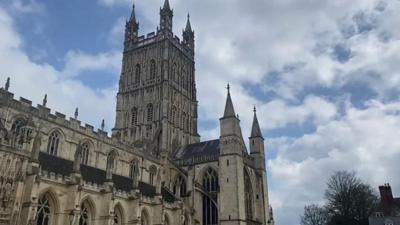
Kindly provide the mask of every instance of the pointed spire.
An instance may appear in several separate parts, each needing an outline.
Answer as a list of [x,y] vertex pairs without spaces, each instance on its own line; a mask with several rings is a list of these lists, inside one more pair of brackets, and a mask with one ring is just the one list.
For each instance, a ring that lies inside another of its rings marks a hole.
[[164,3],[163,9],[171,10],[170,9],[170,7],[169,0],[165,0]]
[[78,107],[77,109],[76,107],[74,117],[76,121],[77,119],[79,114]]
[[132,7],[131,18],[130,16],[130,21],[135,21],[136,22],[135,8],[135,4],[133,3]]
[[10,77],[8,77],[6,81],[5,88],[6,91],[8,91],[10,86]]
[[187,21],[185,31],[188,32],[188,31],[192,31],[191,25],[190,22],[190,17],[189,12],[187,16]]
[[44,95],[42,106],[45,107],[46,107],[47,103],[47,94],[45,94],[45,97]]
[[103,118],[101,125],[101,130],[104,131],[105,125],[105,121]]
[[230,91],[230,86],[228,82],[227,89],[227,93],[228,91],[227,96],[226,103],[224,113],[224,118],[231,117],[236,117],[236,116],[233,105],[231,98]]
[[259,124],[256,113],[256,107],[254,106],[253,112],[254,110],[254,115],[252,127],[250,139],[251,138],[259,137],[263,138],[261,130]]

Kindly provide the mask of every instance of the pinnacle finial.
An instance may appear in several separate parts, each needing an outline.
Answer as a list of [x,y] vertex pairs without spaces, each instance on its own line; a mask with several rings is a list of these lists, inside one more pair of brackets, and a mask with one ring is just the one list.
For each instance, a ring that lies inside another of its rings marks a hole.
[[135,8],[135,3],[133,2],[132,6],[132,10],[131,14],[130,21],[136,21]]
[[192,31],[191,25],[190,22],[190,15],[188,12],[187,17],[187,21],[185,31],[187,32]]
[[101,130],[104,131],[105,125],[105,121],[103,118],[101,125]]
[[75,110],[74,118],[77,119],[79,114],[78,106]]
[[167,9],[170,10],[170,7],[169,0],[165,0],[164,3],[163,9]]
[[8,91],[10,86],[10,77],[8,77],[6,81],[5,88],[6,91]]
[[227,88],[228,91],[227,96],[225,107],[224,114],[225,119],[227,117],[236,117],[236,116],[233,105],[230,93],[230,84],[228,83],[226,88]]
[[263,137],[259,124],[256,113],[256,106],[254,106],[253,110],[254,114],[252,126],[251,132],[251,136],[250,136],[251,138],[258,137],[264,138]]
[[43,100],[42,106],[46,107],[47,103],[47,94],[45,94]]

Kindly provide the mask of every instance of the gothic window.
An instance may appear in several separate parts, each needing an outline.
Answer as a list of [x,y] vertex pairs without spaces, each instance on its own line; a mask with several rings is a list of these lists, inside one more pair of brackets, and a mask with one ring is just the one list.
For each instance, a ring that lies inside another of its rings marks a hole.
[[219,188],[218,179],[218,175],[216,171],[210,168],[205,172],[203,179],[203,191],[204,191],[209,194],[203,196],[203,225],[214,225],[218,224],[218,208],[216,204],[217,200],[217,193]]
[[181,88],[182,86],[185,90],[186,88],[185,89],[186,77],[186,73],[184,68],[182,72],[181,83]]
[[172,75],[172,80],[174,80],[176,82],[178,78],[177,67],[176,63],[174,63],[172,69],[172,73],[171,77]]
[[90,149],[89,144],[90,143],[86,142],[82,144],[81,149],[82,153],[81,151],[81,164],[88,165],[89,153]]
[[53,155],[57,156],[58,154],[58,149],[60,144],[60,140],[61,134],[57,131],[53,131],[50,135],[48,141],[47,153],[51,155]]
[[186,119],[186,114],[187,113],[183,112],[182,121],[182,129],[186,130],[186,125],[185,127]]
[[174,105],[171,110],[171,120],[172,124],[175,124],[176,122],[176,108]]
[[15,120],[12,126],[11,130],[13,134],[13,140],[15,144],[15,147],[21,148],[22,146],[23,136],[23,127],[25,123],[26,122],[22,119],[18,119],[16,120]]
[[133,180],[137,179],[137,177],[139,173],[139,169],[137,161],[133,160],[130,163],[130,170],[129,177]]
[[181,176],[178,176],[178,177],[175,182],[173,188],[173,192],[176,196],[181,197],[185,196],[186,192],[186,183],[185,179]]
[[253,202],[252,193],[253,193],[251,185],[251,180],[246,169],[244,171],[244,175],[245,193],[245,202],[246,216],[248,220],[251,220],[252,218],[253,212],[252,208],[253,206]]
[[152,104],[148,104],[147,107],[147,121],[149,122],[153,121],[153,106]]
[[37,214],[37,220],[36,225],[50,225],[51,223],[52,218],[54,215],[53,209],[51,208],[50,199],[46,196],[48,195],[45,195],[40,198],[39,198]]
[[131,111],[131,124],[132,126],[137,124],[137,109],[135,106]]
[[141,225],[147,225],[151,224],[149,222],[149,218],[145,210],[143,210],[141,214]]
[[164,225],[170,225],[170,223],[167,215],[165,215],[164,220]]
[[114,210],[114,212],[113,225],[122,225],[123,223],[122,212],[120,208],[121,207],[115,207]]
[[155,79],[156,75],[156,63],[154,59],[152,59],[150,63],[150,79]]
[[155,183],[154,181],[157,170],[158,169],[154,166],[151,166],[149,170],[149,181],[150,185],[153,185],[154,187]]
[[80,209],[79,221],[79,225],[91,225],[90,217],[90,213],[89,208],[86,203],[82,203]]
[[140,83],[141,75],[141,68],[139,64],[137,64],[135,68],[135,84],[139,84]]

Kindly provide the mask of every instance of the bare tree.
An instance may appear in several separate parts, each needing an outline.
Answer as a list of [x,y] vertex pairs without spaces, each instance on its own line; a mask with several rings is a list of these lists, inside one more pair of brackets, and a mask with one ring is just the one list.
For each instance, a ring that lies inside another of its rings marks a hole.
[[328,211],[330,219],[328,224],[333,225],[368,225],[368,218],[375,208],[378,201],[376,196],[371,186],[365,184],[358,178],[356,176],[354,172],[338,171],[332,175],[327,184],[327,189],[325,193],[325,197],[327,201],[326,207]]
[[304,213],[302,217],[301,215],[301,225],[326,225],[327,223],[327,214],[325,209],[316,205],[312,204],[314,205],[309,205],[304,207]]

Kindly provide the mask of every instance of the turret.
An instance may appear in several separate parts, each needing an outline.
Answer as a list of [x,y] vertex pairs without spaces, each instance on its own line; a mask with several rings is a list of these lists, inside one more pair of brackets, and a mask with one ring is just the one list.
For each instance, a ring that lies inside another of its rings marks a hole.
[[240,124],[240,120],[236,116],[231,97],[229,83],[227,87],[228,92],[225,107],[224,114],[222,118],[220,118],[220,137],[222,142],[221,145],[221,154],[238,154],[242,155],[244,146],[243,147],[242,138]]
[[126,22],[125,31],[125,43],[131,41],[135,42],[138,36],[139,24],[136,19],[135,10],[135,6],[133,3],[130,19]]
[[170,33],[172,34],[173,13],[173,10],[171,10],[169,2],[169,0],[165,0],[163,8],[160,8],[160,29],[163,31],[169,31],[166,33]]
[[252,156],[256,158],[256,161],[257,167],[264,169],[265,168],[265,164],[264,157],[265,159],[264,146],[264,140],[259,124],[257,117],[256,110],[255,106],[253,110],[254,114],[251,132],[251,134],[249,138],[250,144],[250,152]]
[[187,21],[186,26],[184,31],[183,29],[183,35],[182,33],[183,39],[183,43],[190,49],[194,52],[194,32],[191,27],[190,20],[190,16],[188,13],[187,17]]

